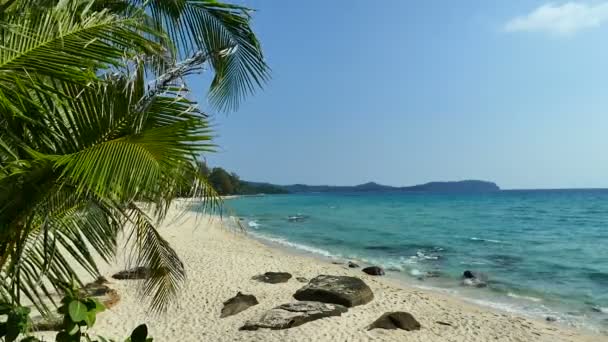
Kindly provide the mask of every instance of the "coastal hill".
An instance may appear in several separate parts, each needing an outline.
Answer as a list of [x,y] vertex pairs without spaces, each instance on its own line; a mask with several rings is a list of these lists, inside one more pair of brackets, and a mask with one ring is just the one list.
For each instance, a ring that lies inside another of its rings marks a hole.
[[499,191],[500,189],[495,183],[486,181],[476,180],[467,180],[463,181],[441,182],[431,182],[414,186],[398,187],[383,185],[373,182],[352,186],[309,185],[300,184],[288,185],[277,185],[268,183],[250,182],[242,181],[253,188],[265,188],[280,189],[290,193],[341,192],[488,192]]

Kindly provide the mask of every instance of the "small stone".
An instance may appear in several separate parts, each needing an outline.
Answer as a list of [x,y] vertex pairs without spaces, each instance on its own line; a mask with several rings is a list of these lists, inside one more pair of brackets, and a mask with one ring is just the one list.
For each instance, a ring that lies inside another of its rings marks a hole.
[[266,272],[266,273],[252,277],[253,280],[255,280],[266,283],[274,284],[287,282],[292,276],[290,273],[284,272]]
[[405,312],[390,312],[384,314],[369,326],[367,330],[378,329],[400,329],[408,331],[419,330],[421,327],[420,323],[409,313]]
[[462,281],[462,285],[481,288],[482,287],[486,287],[487,285],[488,277],[484,274],[482,273],[466,270],[463,272]]
[[378,266],[371,266],[363,269],[361,270],[365,273],[371,275],[377,276],[381,276],[385,274],[385,273],[384,269]]
[[303,283],[307,283],[309,280],[307,278],[303,277],[296,277],[296,280],[299,282]]
[[557,320],[557,318],[552,316],[548,316],[544,319],[548,322],[556,322]]
[[357,264],[351,261],[348,262],[348,267],[351,268],[358,268],[361,267]]
[[221,311],[220,318],[222,318],[237,314],[247,309],[252,306],[259,304],[256,297],[253,295],[241,294],[243,293],[239,292],[235,296],[229,299],[223,303],[224,305]]

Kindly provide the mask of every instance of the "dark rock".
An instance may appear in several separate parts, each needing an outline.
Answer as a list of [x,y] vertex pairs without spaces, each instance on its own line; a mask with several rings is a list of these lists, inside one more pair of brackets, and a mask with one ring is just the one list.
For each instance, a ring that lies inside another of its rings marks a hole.
[[377,276],[381,276],[385,274],[384,269],[380,267],[376,266],[371,266],[363,269],[361,270],[365,273],[371,275]]
[[108,282],[105,278],[100,276],[94,282],[84,285],[78,292],[83,296],[90,297],[94,297],[103,304],[106,308],[110,308],[116,305],[120,301],[120,297],[116,290],[113,289],[106,285]]
[[348,263],[348,267],[351,268],[358,268],[361,267],[357,264],[353,262],[349,261]]
[[296,280],[299,282],[303,283],[307,283],[308,281],[308,279],[304,277],[296,277]]
[[427,271],[425,275],[426,278],[437,278],[442,276],[440,275],[442,275],[440,271]]
[[222,318],[237,314],[247,309],[252,306],[259,304],[259,303],[254,295],[248,295],[237,292],[236,296],[229,299],[223,303],[224,305],[221,311],[220,318]]
[[348,307],[352,307],[368,303],[374,298],[373,293],[369,287],[360,279],[355,277],[324,275],[319,275],[311,280],[307,285],[300,289],[294,294],[294,298],[301,301],[314,301],[338,304]]
[[548,316],[544,319],[548,322],[553,322],[557,321],[557,318],[552,316]]
[[409,313],[405,312],[390,312],[384,314],[369,326],[368,330],[380,328],[381,329],[400,329],[408,331],[419,330],[421,326],[419,322]]
[[341,265],[344,263],[340,261],[332,261],[332,264],[337,265]]
[[467,270],[463,272],[463,274],[462,285],[476,287],[486,287],[487,285],[487,280],[488,280],[486,275],[482,273]]
[[272,284],[283,283],[287,282],[293,276],[289,273],[285,272],[266,272],[266,273],[252,277],[253,280],[257,280],[258,281]]
[[78,291],[85,296],[105,296],[108,292],[112,291],[106,284],[108,283],[107,279],[101,276],[93,282],[87,284]]
[[143,279],[147,279],[151,277],[151,272],[149,268],[140,266],[138,267],[132,268],[128,270],[121,271],[113,275],[112,274],[112,278],[120,280],[130,280]]
[[261,328],[265,328],[275,330],[292,328],[308,322],[327,317],[338,316],[347,311],[346,307],[340,305],[305,301],[302,302],[283,304],[266,312],[256,319],[248,321],[239,330],[257,330]]

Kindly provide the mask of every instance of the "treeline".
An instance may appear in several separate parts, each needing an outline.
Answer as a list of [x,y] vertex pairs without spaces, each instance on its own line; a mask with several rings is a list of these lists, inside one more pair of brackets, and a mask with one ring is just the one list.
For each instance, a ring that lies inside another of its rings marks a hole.
[[253,183],[240,180],[240,177],[236,173],[227,171],[220,167],[209,168],[205,162],[200,161],[198,164],[199,172],[205,176],[219,195],[242,195],[265,194],[286,194],[288,191],[279,187],[268,184]]

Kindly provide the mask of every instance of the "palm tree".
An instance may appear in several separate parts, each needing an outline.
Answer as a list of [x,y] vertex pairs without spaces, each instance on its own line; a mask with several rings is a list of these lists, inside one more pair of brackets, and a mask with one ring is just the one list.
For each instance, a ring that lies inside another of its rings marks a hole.
[[235,110],[243,98],[267,82],[268,72],[259,44],[249,24],[249,9],[209,0],[0,0],[0,296],[4,301],[19,304],[26,296],[42,313],[48,313],[52,293],[72,279],[79,281],[75,268],[80,265],[95,277],[99,274],[95,254],[109,262],[117,251],[117,234],[125,233],[133,251],[133,262],[150,268],[152,276],[142,284],[142,294],[149,298],[152,310],[163,310],[185,277],[184,267],[175,252],[157,231],[172,201],[187,187],[210,207],[218,205],[215,193],[197,168],[197,156],[214,150],[208,117],[190,98],[185,78],[207,66],[215,73],[208,93],[210,102],[218,110]]

